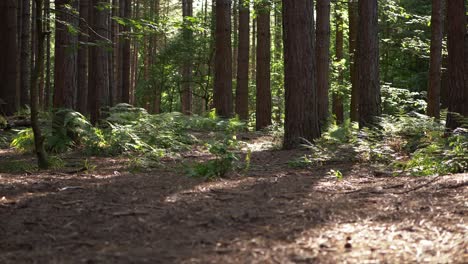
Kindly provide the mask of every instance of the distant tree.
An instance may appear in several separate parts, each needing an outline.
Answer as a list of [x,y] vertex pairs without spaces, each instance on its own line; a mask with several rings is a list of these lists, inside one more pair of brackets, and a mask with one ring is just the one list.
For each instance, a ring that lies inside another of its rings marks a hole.
[[0,91],[0,114],[12,115],[18,108],[19,99],[17,91],[17,80],[18,74],[17,59],[18,49],[17,26],[17,16],[18,0],[0,0],[0,35],[2,39],[0,42],[0,79],[2,83]]
[[447,121],[446,124],[447,128],[452,129],[462,126],[462,119],[468,117],[468,66],[465,58],[468,54],[465,43],[468,39],[466,39],[467,21],[465,13],[465,4],[464,0],[447,0],[448,24],[448,64],[449,86],[448,111]]
[[296,148],[302,143],[302,139],[312,141],[316,138],[320,137],[320,128],[317,110],[317,98],[315,74],[314,37],[314,12],[313,1],[307,0],[283,0],[283,23],[285,82],[285,123],[284,127],[285,131],[283,146],[286,149]]
[[242,1],[239,5],[239,20],[238,37],[239,45],[238,43],[237,83],[235,105],[236,109],[236,113],[241,120],[247,120],[249,115],[249,98],[248,100],[249,92],[248,88],[249,86],[249,42],[250,37],[249,34],[250,30],[249,28],[250,14],[249,7],[246,3]]
[[332,105],[333,113],[335,117],[338,124],[342,124],[344,121],[344,108],[342,91],[341,87],[343,86],[344,81],[344,77],[343,68],[341,62],[344,58],[344,54],[343,50],[344,44],[343,19],[341,12],[341,5],[338,1],[335,6],[335,21],[336,25],[335,36],[335,59],[338,64],[337,89],[333,94],[332,101]]
[[256,55],[257,59],[256,84],[256,129],[260,130],[272,124],[272,106],[271,83],[270,77],[271,77],[270,69],[271,59],[271,44],[270,21],[270,4],[266,1],[258,1],[255,6],[257,14],[257,50]]
[[361,0],[359,3],[359,28],[358,41],[359,93],[359,123],[360,127],[368,126],[376,122],[375,118],[381,114],[381,99],[379,77],[379,52],[378,29],[378,0]]
[[358,0],[349,0],[348,3],[349,35],[349,44],[350,66],[351,94],[350,111],[350,117],[351,121],[359,121],[359,113],[358,115],[359,101],[358,73],[357,58],[357,47],[358,25],[358,18],[359,20],[358,11]]
[[[182,76],[181,95],[181,99],[182,113],[189,115],[192,114],[192,80],[192,63],[190,59],[191,56],[186,56],[186,60],[182,68]],[[183,17],[185,25],[183,31],[183,37],[186,44],[191,44],[193,37],[193,33],[190,28],[190,24],[187,18],[193,16],[193,5],[192,0],[182,0]]]
[[217,114],[223,117],[231,117],[233,113],[232,90],[232,65],[231,30],[231,0],[216,0],[215,13],[216,19],[215,43],[216,41],[215,61],[214,98],[214,106],[216,109]]
[[80,0],[79,13],[80,20],[79,23],[80,34],[79,35],[79,41],[80,43],[78,53],[78,79],[77,102],[77,110],[84,114],[88,113],[87,105],[88,87],[88,65],[89,53],[88,44],[89,40],[88,36],[89,32],[88,28],[89,18],[90,0]]
[[429,80],[428,91],[427,114],[432,117],[439,118],[440,116],[440,100],[441,78],[442,52],[443,28],[443,0],[432,0],[431,32],[431,44],[430,59]]
[[109,105],[109,96],[108,59],[109,53],[106,47],[108,34],[108,21],[107,17],[108,13],[102,8],[106,2],[102,0],[92,0],[92,3],[90,16],[91,26],[94,32],[90,36],[90,40],[95,44],[90,48],[89,57],[89,72],[88,79],[89,77],[88,103],[88,107],[90,114],[92,123],[95,124],[100,119],[100,108]]
[[74,13],[78,8],[78,0],[56,0],[55,3],[56,14],[55,33],[55,65],[54,84],[55,84],[53,104],[54,108],[75,108],[75,103],[77,87],[77,60],[78,34],[75,32],[78,28],[78,18]]
[[328,118],[329,112],[329,86],[330,58],[329,60],[330,52],[330,0],[317,0],[317,8],[316,43],[317,41],[316,50],[317,72],[317,88],[318,108],[318,112],[321,125],[325,124]]

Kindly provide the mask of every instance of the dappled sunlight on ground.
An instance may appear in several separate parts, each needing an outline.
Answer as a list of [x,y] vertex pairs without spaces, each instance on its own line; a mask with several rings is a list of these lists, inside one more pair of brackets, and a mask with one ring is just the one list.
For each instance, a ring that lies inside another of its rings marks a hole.
[[[75,167],[46,172],[0,173],[0,263],[273,263],[447,263],[467,263],[468,251],[466,216],[468,211],[467,174],[432,177],[393,177],[376,172],[372,167],[345,159],[306,168],[292,168],[288,162],[307,153],[307,151],[291,151],[271,150],[257,138],[251,144],[256,151],[252,152],[250,171],[229,172],[225,178],[212,181],[187,177],[181,169],[181,162],[200,162],[212,157],[200,154],[198,150],[187,153],[182,160],[162,159],[161,166],[129,173],[130,158],[97,158],[74,156],[66,157],[66,161]],[[32,157],[8,153],[7,159],[29,161]],[[91,166],[89,171],[79,171],[86,158]],[[336,171],[340,171],[342,178],[336,177]]]

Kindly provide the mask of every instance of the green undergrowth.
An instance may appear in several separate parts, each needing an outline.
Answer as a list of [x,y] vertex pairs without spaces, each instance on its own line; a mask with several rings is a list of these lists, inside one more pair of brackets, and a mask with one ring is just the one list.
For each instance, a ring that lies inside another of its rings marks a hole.
[[[119,104],[103,112],[104,119],[95,127],[81,113],[67,109],[61,109],[52,114],[43,114],[41,121],[42,127],[45,137],[45,145],[48,152],[54,154],[58,154],[76,150],[80,151],[87,156],[125,156],[129,157],[128,169],[135,172],[158,166],[158,160],[163,157],[170,156],[176,156],[180,153],[189,150],[195,145],[211,145],[207,148],[217,159],[221,163],[212,165],[221,171],[212,174],[218,176],[223,175],[231,169],[230,164],[236,160],[235,155],[231,153],[232,142],[228,144],[229,138],[233,139],[238,131],[246,130],[245,124],[236,119],[223,119],[216,116],[213,111],[204,116],[186,116],[179,113],[168,113],[156,115],[148,114],[146,110],[126,104]],[[32,153],[34,149],[34,138],[31,128],[17,131],[16,135],[11,141],[10,146],[22,153]],[[197,133],[203,135],[212,135],[207,139],[199,139],[193,135]],[[206,177],[211,178],[211,172],[207,172]]]
[[319,166],[326,162],[340,161],[361,162],[382,165],[398,174],[404,173],[416,176],[438,175],[467,172],[468,168],[468,129],[460,128],[452,132],[447,132],[443,123],[418,113],[413,112],[409,114],[393,116],[388,115],[381,117],[377,125],[372,128],[366,128],[359,130],[356,123],[346,123],[341,126],[331,125],[322,137],[313,143],[305,142],[304,146],[310,149],[310,153],[290,161],[288,166],[296,168],[303,168]]

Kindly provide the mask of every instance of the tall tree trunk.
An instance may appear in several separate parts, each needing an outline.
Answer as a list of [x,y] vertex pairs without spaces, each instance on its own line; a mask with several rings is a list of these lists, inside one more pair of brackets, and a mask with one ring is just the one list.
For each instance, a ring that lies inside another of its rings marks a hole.
[[381,101],[379,77],[379,53],[378,30],[378,16],[377,12],[378,8],[378,4],[377,0],[361,0],[359,3],[359,19],[358,52],[359,60],[358,64],[359,70],[359,123],[360,127],[368,126],[376,122],[376,117],[381,114]]
[[[157,83],[156,82],[153,86],[154,92],[153,107],[153,114],[157,114],[161,113],[162,97],[162,87]],[[151,42],[152,46],[152,59],[150,65],[154,65],[156,62],[156,55],[158,51],[160,42],[160,34],[156,33],[152,38]],[[154,4],[155,16],[156,21],[160,21],[161,11],[160,13],[161,9],[160,1],[156,0]]]
[[250,30],[249,26],[250,18],[250,13],[249,6],[244,3],[240,2],[239,5],[239,22],[238,35],[239,39],[238,50],[237,77],[236,100],[236,113],[241,120],[248,120],[249,114],[249,48]]
[[[137,84],[138,80],[138,72],[139,68],[138,65],[139,45],[139,41],[136,40],[131,42],[131,46],[133,46],[131,56],[132,60],[131,61],[131,71],[130,69],[131,75],[131,83],[129,91],[129,103],[133,105],[134,103],[134,97]],[[135,7],[132,19],[137,20],[138,20],[140,16],[140,0],[135,0]]]
[[[338,66],[338,73],[337,86],[338,90],[333,93],[332,103],[333,113],[336,119],[337,124],[342,124],[344,121],[344,110],[343,101],[342,88],[344,81],[343,68],[340,63]],[[336,52],[335,51],[336,60],[339,64],[344,58],[343,49],[344,43],[343,24],[343,20],[341,12],[341,5],[338,1],[335,7],[335,15],[336,31],[335,29],[336,36],[335,40],[336,40],[335,46]]]
[[2,87],[0,90],[0,114],[11,115],[18,110],[17,85],[18,77],[17,57],[18,51],[17,24],[17,0],[0,0],[0,36],[2,36],[2,41],[0,41],[0,79],[2,82]]
[[233,113],[232,90],[232,65],[231,30],[231,17],[230,13],[231,5],[231,0],[216,0],[216,29],[215,40],[216,44],[215,63],[214,105],[216,109],[217,114],[223,117],[231,117]]
[[432,0],[431,34],[430,68],[429,71],[428,99],[427,106],[427,114],[432,117],[439,119],[440,115],[440,100],[441,78],[442,52],[443,26],[443,8],[442,4],[443,0]]
[[45,64],[46,62],[45,71],[45,86],[44,99],[44,103],[43,107],[48,110],[50,108],[51,102],[51,91],[52,87],[51,82],[51,33],[50,35],[51,27],[51,23],[49,19],[48,18],[50,18],[50,0],[45,0],[44,4],[44,8],[45,18],[47,18],[44,22],[46,23],[45,29],[47,33],[46,36],[46,42],[45,46],[46,52],[46,59]]
[[[31,55],[31,0],[22,0],[22,18],[21,41],[20,78],[20,106],[23,107],[29,103],[29,95],[31,80],[31,69],[30,65]],[[41,96],[41,94],[38,95]]]
[[105,39],[101,38],[107,38],[108,28],[108,22],[106,10],[101,10],[98,6],[102,6],[105,2],[101,0],[92,0],[92,4],[90,16],[91,25],[95,32],[90,35],[91,41],[97,45],[90,47],[89,70],[89,76],[88,105],[92,123],[96,124],[100,117],[100,108],[109,105],[109,89],[108,66],[108,58],[109,54],[106,47],[101,43],[105,43]]
[[232,16],[233,22],[233,51],[233,60],[232,58],[233,66],[233,80],[237,80],[237,71],[238,53],[239,45],[238,47],[239,39],[238,31],[239,19],[239,5],[241,0],[233,0]]
[[189,48],[193,44],[191,44],[193,36],[192,30],[190,28],[190,20],[187,18],[193,16],[193,11],[192,0],[182,0],[183,8],[183,19],[184,21],[183,36],[185,43],[187,46],[187,52],[186,61],[184,61],[184,65],[182,67],[181,104],[182,108],[182,113],[188,115],[192,114],[192,78],[192,64],[191,55],[188,54]]
[[465,52],[465,43],[466,27],[467,23],[465,15],[465,5],[464,0],[447,0],[448,22],[448,64],[449,86],[448,111],[446,126],[449,129],[454,129],[463,125],[462,119],[468,117],[468,81],[466,81],[468,68],[466,68],[465,60],[465,56],[468,56]]
[[[130,75],[131,52],[130,39],[128,35],[121,35],[120,39],[120,43],[119,72],[119,86],[121,91],[121,95],[120,102],[129,103],[130,95],[131,76]],[[120,17],[126,19],[131,19],[131,0],[120,0]],[[120,30],[120,34],[127,34],[130,30],[128,23],[124,26],[121,26]]]
[[359,105],[359,92],[358,71],[357,60],[358,62],[357,53],[357,46],[358,26],[358,22],[359,18],[358,13],[358,0],[349,0],[348,3],[349,34],[349,44],[350,66],[351,94],[350,111],[350,119],[355,122],[359,121],[359,115],[358,111]]
[[252,81],[256,79],[256,53],[257,47],[256,49],[257,39],[257,19],[255,18],[253,18],[252,26],[252,30],[251,53],[251,63],[250,68],[251,72],[251,76],[250,78]]
[[268,2],[263,1],[256,4],[257,20],[257,63],[256,86],[256,129],[259,130],[266,128],[272,124],[272,101],[270,79],[271,45],[270,22],[270,6]]
[[316,50],[317,72],[317,86],[318,108],[318,113],[321,125],[324,126],[328,118],[329,112],[329,78],[330,62],[329,58],[330,54],[330,0],[317,0],[317,22],[316,29],[317,27],[316,38],[317,43]]
[[89,14],[89,8],[90,0],[80,0],[80,4],[79,13],[80,17],[79,26],[80,31],[79,40],[80,44],[78,52],[78,80],[77,103],[77,110],[83,114],[88,114],[87,108],[88,86],[88,73],[89,45],[87,44],[89,40],[88,38],[89,30],[88,32]]
[[283,24],[285,80],[285,131],[283,148],[288,149],[299,147],[303,138],[311,142],[316,138],[320,137],[320,129],[317,110],[317,97],[315,74],[314,22],[313,1],[307,0],[283,0]]
[[68,24],[73,27],[77,28],[79,20],[77,18],[68,7],[70,6],[77,10],[77,0],[55,0],[56,18],[55,53],[55,67],[54,82],[55,86],[54,93],[54,108],[67,108],[74,109],[75,105],[74,101],[76,98],[75,94],[77,90],[77,51],[78,39],[77,35],[69,31]]
[[283,58],[282,35],[282,21],[281,4],[281,0],[275,0],[274,19],[274,57],[273,55],[275,68],[273,79],[276,87],[274,104],[276,105],[276,111],[274,118],[277,124],[281,124],[283,111],[284,107],[284,98],[283,75],[283,70],[281,66]]
[[41,67],[42,68],[44,64],[44,43],[46,39],[45,33],[43,31],[43,26],[42,22],[43,18],[42,14],[43,6],[43,0],[35,0],[36,8],[35,10],[36,14],[35,16],[37,20],[35,24],[36,24],[36,30],[38,38],[36,44],[37,42],[36,64],[32,75],[30,87],[31,89],[30,94],[31,116],[31,123],[34,136],[35,151],[38,159],[38,167],[41,169],[47,169],[49,165],[48,162],[47,154],[44,147],[44,137],[41,130],[39,123],[38,116],[38,106],[39,100],[38,96],[39,82],[39,75],[42,71]]

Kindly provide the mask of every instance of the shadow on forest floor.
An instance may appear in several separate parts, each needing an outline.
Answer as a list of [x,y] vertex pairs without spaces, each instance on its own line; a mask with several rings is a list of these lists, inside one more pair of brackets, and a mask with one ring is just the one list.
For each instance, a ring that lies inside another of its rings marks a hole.
[[[462,263],[468,260],[466,232],[467,196],[466,182],[468,175],[418,178],[400,177],[377,177],[367,165],[344,161],[307,169],[292,169],[287,162],[306,153],[302,151],[271,151],[265,150],[252,153],[252,169],[245,175],[232,174],[225,179],[209,182],[183,176],[177,169],[179,164],[173,161],[165,161],[165,168],[156,168],[146,172],[131,174],[124,170],[127,159],[96,158],[91,161],[98,166],[94,172],[84,173],[49,172],[26,174],[0,174],[0,263],[308,263],[418,262],[444,262]],[[344,176],[342,181],[327,174],[330,169],[340,170]],[[17,159],[16,154],[5,153],[4,158]]]

